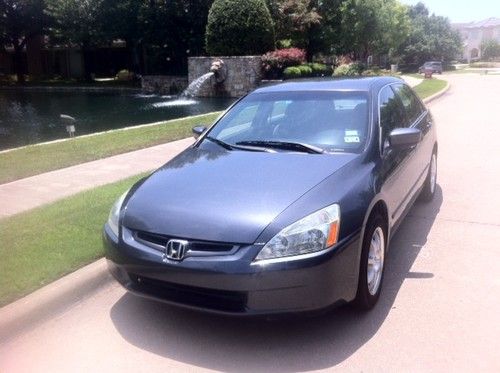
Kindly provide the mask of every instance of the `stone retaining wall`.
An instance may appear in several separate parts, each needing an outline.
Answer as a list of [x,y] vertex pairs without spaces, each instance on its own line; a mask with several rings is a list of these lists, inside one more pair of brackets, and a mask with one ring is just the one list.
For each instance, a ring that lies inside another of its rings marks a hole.
[[149,75],[145,76],[142,76],[141,82],[142,90],[148,93],[171,94],[177,94],[182,92],[186,88],[188,84],[188,80],[186,76],[177,76],[155,75]]
[[220,83],[216,82],[215,77],[211,77],[200,89],[197,96],[202,97],[240,97],[256,88],[260,83],[262,79],[261,60],[261,56],[223,56],[221,57],[190,57],[188,60],[188,79],[190,83],[197,78],[210,71],[210,67],[213,61],[217,59],[223,59],[227,71],[227,76],[224,82]]

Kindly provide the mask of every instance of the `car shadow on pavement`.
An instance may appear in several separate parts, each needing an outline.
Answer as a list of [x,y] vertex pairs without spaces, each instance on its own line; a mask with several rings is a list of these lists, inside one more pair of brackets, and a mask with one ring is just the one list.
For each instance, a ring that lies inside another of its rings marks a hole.
[[[204,368],[225,371],[298,371],[328,368],[337,365],[352,355],[374,336],[385,321],[390,311],[395,308],[395,299],[405,279],[428,281],[433,277],[432,273],[411,272],[411,268],[427,238],[442,204],[442,189],[438,186],[434,200],[427,204],[416,202],[391,242],[391,249],[387,259],[383,290],[378,304],[372,311],[364,313],[356,310],[349,306],[340,307],[320,316],[267,321],[259,319],[231,318],[180,309],[125,293],[112,308],[110,316],[117,330],[126,341],[139,348],[178,362]],[[411,312],[399,308],[398,312]]]

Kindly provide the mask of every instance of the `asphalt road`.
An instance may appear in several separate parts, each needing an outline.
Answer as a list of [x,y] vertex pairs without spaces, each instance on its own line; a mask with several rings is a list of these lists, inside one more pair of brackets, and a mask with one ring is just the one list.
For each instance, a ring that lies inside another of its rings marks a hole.
[[181,310],[128,295],[114,282],[65,312],[0,346],[0,372],[86,372],[90,371],[123,372],[152,372],[170,370],[277,371],[298,371],[332,369],[347,371],[417,371],[500,371],[500,145],[500,76],[457,75],[449,76],[452,86],[448,93],[429,105],[439,126],[439,187],[433,203],[415,205],[393,241],[387,264],[383,291],[379,304],[371,313],[361,314],[348,307],[339,308],[321,317],[273,322],[225,318]]

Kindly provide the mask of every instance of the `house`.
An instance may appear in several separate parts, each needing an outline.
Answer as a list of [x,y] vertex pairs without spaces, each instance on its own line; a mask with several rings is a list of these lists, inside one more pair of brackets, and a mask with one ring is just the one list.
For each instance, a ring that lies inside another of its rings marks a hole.
[[459,31],[462,37],[464,46],[461,58],[469,62],[480,59],[481,57],[481,44],[483,40],[494,39],[500,43],[500,18],[492,17],[481,21],[466,23],[456,23],[452,24],[452,27]]

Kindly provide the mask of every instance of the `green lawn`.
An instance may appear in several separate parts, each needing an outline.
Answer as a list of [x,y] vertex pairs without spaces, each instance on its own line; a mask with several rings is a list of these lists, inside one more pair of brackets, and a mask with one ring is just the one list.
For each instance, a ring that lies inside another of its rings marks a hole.
[[447,82],[443,80],[432,78],[434,79],[424,79],[421,83],[414,87],[415,92],[419,95],[419,97],[423,99],[432,95],[440,91],[446,87]]
[[0,220],[0,306],[12,301],[52,281],[89,263],[103,255],[103,249],[101,239],[101,231],[114,200],[137,180],[145,175],[138,175],[131,178],[112,184],[99,187],[33,210]]
[[47,144],[35,145],[0,154],[0,183],[4,183],[18,179],[106,157],[163,143],[184,138],[190,136],[192,126],[202,123],[211,124],[221,112],[217,112],[200,116],[171,120],[157,125],[113,131],[86,137],[79,137],[69,140]]

